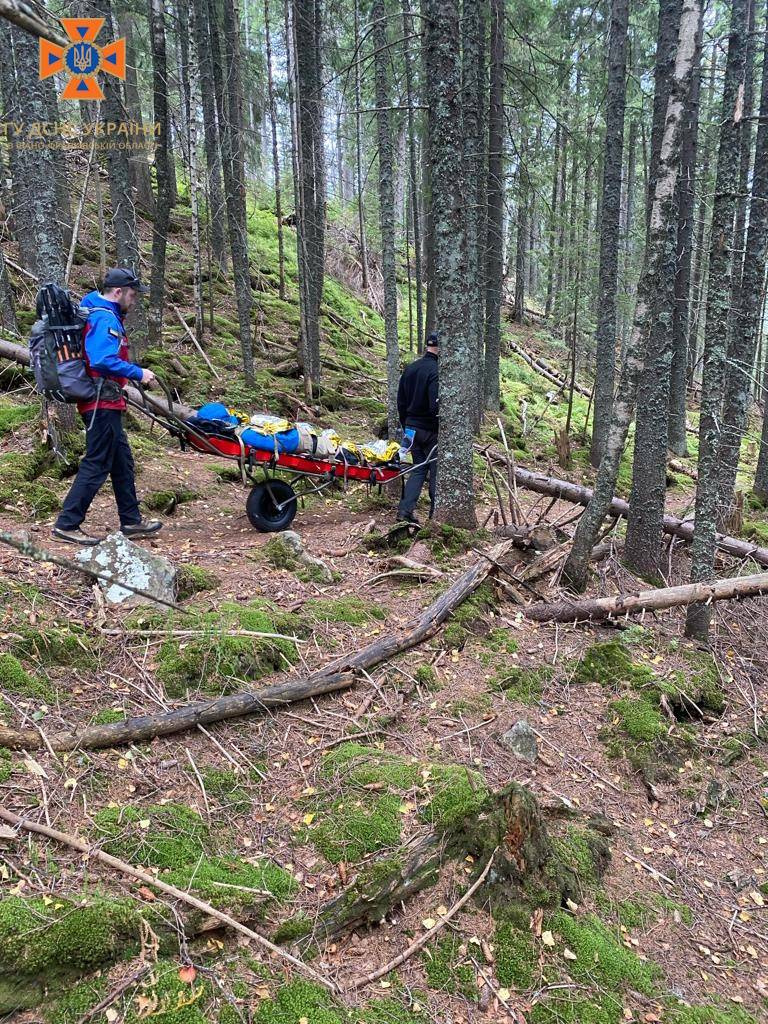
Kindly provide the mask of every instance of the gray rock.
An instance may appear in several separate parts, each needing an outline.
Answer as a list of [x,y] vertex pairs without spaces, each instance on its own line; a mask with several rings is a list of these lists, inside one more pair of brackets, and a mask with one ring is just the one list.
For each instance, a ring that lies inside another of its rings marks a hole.
[[532,764],[538,759],[538,745],[536,736],[527,721],[522,719],[500,737],[499,742],[519,759],[524,760]]
[[294,531],[283,531],[272,538],[269,542],[270,546],[281,546],[288,556],[288,562],[292,562],[306,570],[306,576],[318,583],[327,584],[335,582],[333,572],[323,560],[310,554],[306,549],[300,535]]
[[[173,602],[176,598],[176,568],[170,561],[131,541],[118,531],[108,536],[104,541],[76,554],[76,560],[89,569],[112,575],[117,579],[167,602]],[[99,584],[108,602],[112,604],[152,604],[149,599],[136,594],[116,583],[100,580]]]

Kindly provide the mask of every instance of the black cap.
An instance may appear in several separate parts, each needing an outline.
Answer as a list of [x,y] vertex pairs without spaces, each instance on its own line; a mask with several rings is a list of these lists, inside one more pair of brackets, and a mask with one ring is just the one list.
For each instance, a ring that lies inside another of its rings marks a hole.
[[439,332],[431,332],[427,338],[426,345],[430,347],[439,347]]
[[108,288],[129,287],[141,292],[145,291],[144,287],[141,283],[139,277],[132,270],[122,267],[119,267],[108,270],[104,278],[103,287]]

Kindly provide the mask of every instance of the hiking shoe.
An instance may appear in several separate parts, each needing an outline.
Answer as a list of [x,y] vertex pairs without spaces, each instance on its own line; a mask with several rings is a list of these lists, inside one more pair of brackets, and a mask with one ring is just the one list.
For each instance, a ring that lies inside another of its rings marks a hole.
[[145,520],[137,524],[121,525],[121,533],[129,538],[148,536],[156,533],[163,528],[163,523],[157,520]]
[[79,528],[67,529],[54,526],[51,532],[53,537],[71,543],[87,546],[93,546],[101,542],[105,538],[99,537],[93,537],[86,534]]
[[419,521],[412,512],[408,514],[398,515],[397,523],[405,523],[416,526],[420,526],[421,525]]

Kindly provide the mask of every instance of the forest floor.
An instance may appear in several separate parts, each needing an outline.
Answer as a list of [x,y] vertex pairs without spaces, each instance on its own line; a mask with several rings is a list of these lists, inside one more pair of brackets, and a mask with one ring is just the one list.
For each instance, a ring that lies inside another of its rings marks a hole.
[[[274,938],[341,987],[396,956],[454,905],[474,876],[473,863],[448,861],[435,884],[393,909],[381,924],[308,947],[304,938],[324,905],[355,881],[356,874],[426,831],[435,800],[458,798],[440,770],[461,765],[471,785],[524,784],[539,798],[560,850],[582,877],[579,893],[524,919],[482,889],[431,942],[387,976],[338,1001],[251,942],[60,844],[34,837],[0,838],[0,1008],[9,1020],[71,1024],[90,1019],[108,1022],[301,1024],[459,1022],[749,1024],[768,1014],[768,769],[764,725],[768,701],[765,609],[759,601],[717,606],[711,655],[685,641],[678,610],[604,627],[531,623],[489,582],[433,638],[361,677],[353,689],[288,708],[130,746],[68,754],[0,751],[0,803],[155,872]],[[409,553],[442,574],[429,584],[377,579],[392,553],[377,540],[395,521],[393,500],[363,490],[309,499],[293,523],[307,550],[332,568],[336,582],[325,585],[285,566],[270,537],[253,531],[244,512],[246,490],[208,456],[180,451],[155,428],[132,424],[141,498],[161,513],[165,529],[146,546],[185,569],[187,616],[145,608],[115,612],[78,574],[0,548],[0,723],[54,733],[61,728],[118,720],[305,672],[405,625],[487,550],[493,535],[426,530]],[[33,398],[18,379],[0,403],[0,468],[19,474],[0,495],[0,526],[68,556],[48,535],[57,502],[69,486],[38,460]],[[382,350],[359,330],[378,332],[378,317],[335,281],[328,299],[352,327],[326,335],[334,358],[356,373],[334,372],[316,421],[370,438],[383,408],[368,381],[383,375]],[[590,482],[577,437],[573,470],[558,468],[552,439],[566,404],[518,358],[504,358],[505,423],[517,459],[529,468]],[[228,401],[285,413],[300,399],[297,381],[266,358],[259,360],[259,393],[232,384],[232,299],[222,289],[214,363],[227,378]],[[175,348],[187,371],[181,396],[192,402],[223,393],[169,325],[170,343],[153,358],[162,369]],[[265,341],[288,345],[295,327],[295,309],[265,290]],[[525,516],[572,530],[574,507],[518,491]],[[609,594],[637,588],[637,580],[613,557],[597,565],[590,593]],[[610,861],[602,877],[579,830],[596,814],[610,826]],[[536,762],[520,761],[499,740],[521,718],[539,733]],[[514,331],[518,343],[558,364],[558,346],[541,327]],[[92,531],[116,528],[111,493],[102,492],[87,522]],[[479,522],[497,506],[484,462],[478,458]],[[680,474],[671,481],[669,511],[690,506],[693,482]],[[686,579],[689,553],[678,543],[669,552],[669,582]],[[257,629],[296,639],[256,641],[223,633]],[[746,529],[757,537],[767,525],[756,510]],[[697,710],[672,697],[682,691],[697,694]],[[262,215],[255,244],[272,244]],[[552,577],[536,585],[543,596],[557,593]],[[577,399],[575,423],[583,422],[587,401]],[[723,559],[722,574],[744,570]]]

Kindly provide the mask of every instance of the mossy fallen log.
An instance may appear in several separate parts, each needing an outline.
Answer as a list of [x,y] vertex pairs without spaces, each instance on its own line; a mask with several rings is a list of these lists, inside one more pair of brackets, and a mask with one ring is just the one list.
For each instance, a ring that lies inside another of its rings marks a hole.
[[[227,695],[207,701],[197,702],[168,712],[125,719],[119,722],[88,726],[80,731],[69,730],[46,735],[45,745],[55,750],[92,749],[142,741],[245,715],[259,713],[305,699],[351,687],[355,681],[355,672],[369,669],[433,636],[454,610],[490,576],[512,546],[512,541],[503,541],[461,575],[450,588],[400,631],[390,633],[359,650],[346,653],[315,673],[291,679],[259,690]],[[17,730],[0,726],[0,746],[12,749],[38,749],[44,745],[41,734],[35,729]]]

